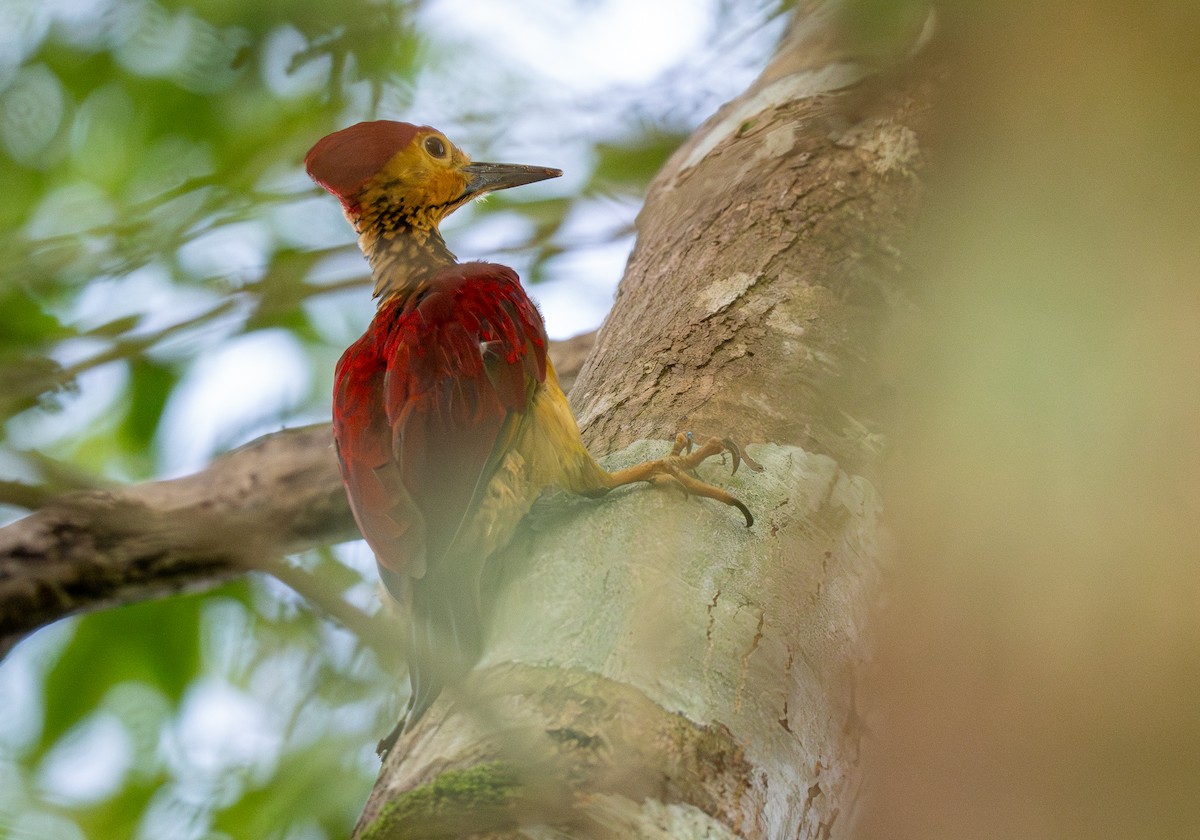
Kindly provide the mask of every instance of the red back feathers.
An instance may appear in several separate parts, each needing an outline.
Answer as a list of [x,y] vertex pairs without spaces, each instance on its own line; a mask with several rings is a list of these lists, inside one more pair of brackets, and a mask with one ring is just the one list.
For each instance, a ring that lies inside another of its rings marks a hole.
[[314,181],[335,196],[346,206],[353,206],[355,195],[370,178],[377,174],[396,153],[411,143],[419,131],[433,129],[396,121],[379,120],[358,123],[324,137],[314,145],[305,158],[307,172]]

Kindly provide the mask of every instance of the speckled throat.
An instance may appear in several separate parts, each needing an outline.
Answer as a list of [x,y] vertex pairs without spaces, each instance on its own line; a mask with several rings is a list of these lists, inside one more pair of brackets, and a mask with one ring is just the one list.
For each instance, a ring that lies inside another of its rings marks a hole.
[[455,255],[448,249],[436,225],[441,216],[436,211],[443,208],[410,208],[401,203],[382,201],[364,205],[362,212],[354,221],[361,249],[370,264],[374,279],[373,296],[382,301],[410,291],[439,269],[457,262]]

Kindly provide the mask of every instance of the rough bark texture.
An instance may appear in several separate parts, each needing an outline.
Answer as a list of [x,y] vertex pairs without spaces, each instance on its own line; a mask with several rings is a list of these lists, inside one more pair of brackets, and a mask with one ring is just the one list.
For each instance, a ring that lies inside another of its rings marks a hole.
[[871,434],[884,407],[875,348],[895,299],[904,243],[919,199],[920,134],[930,92],[918,78],[873,77],[845,89],[825,90],[867,76],[866,70],[821,52],[831,63],[814,67],[796,57],[814,57],[805,41],[785,50],[760,83],[709,120],[671,160],[657,180],[638,219],[639,240],[609,316],[570,396],[588,441],[601,450],[621,447],[638,438],[661,437],[677,428],[734,433],[744,440],[789,442],[833,456],[847,469],[873,471],[879,444]]
[[747,531],[727,509],[667,492],[634,489],[599,502],[555,498],[535,508],[522,535],[491,566],[500,570],[487,599],[493,605],[487,654],[468,683],[446,693],[389,757],[356,831],[360,840],[407,837],[674,837],[821,838],[853,836],[862,730],[855,689],[870,647],[868,617],[878,590],[880,502],[872,484],[881,445],[873,432],[886,409],[875,347],[900,301],[901,248],[919,197],[920,135],[929,92],[922,73],[876,77],[831,49],[820,26],[801,31],[756,87],[713,118],[675,155],[653,187],[639,221],[639,241],[613,310],[571,394],[590,443],[597,452],[630,445],[607,463],[610,469],[662,454],[675,430],[736,435],[767,470],[730,477],[717,463],[703,468],[703,478],[727,485],[755,511],[759,522]]

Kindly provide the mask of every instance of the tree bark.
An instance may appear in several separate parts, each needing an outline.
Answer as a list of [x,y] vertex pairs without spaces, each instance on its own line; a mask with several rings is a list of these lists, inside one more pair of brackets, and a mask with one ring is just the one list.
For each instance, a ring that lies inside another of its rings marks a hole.
[[539,504],[510,548],[495,559],[487,653],[466,683],[446,692],[389,756],[353,836],[360,840],[407,837],[850,837],[853,831],[862,729],[855,691],[871,646],[869,614],[877,599],[881,548],[879,496],[872,482],[880,458],[884,384],[875,348],[905,295],[899,281],[905,237],[919,198],[920,142],[931,87],[923,68],[880,74],[849,60],[831,35],[825,6],[801,23],[759,83],[701,127],[656,179],[639,220],[639,240],[615,304],[571,395],[590,443],[597,450],[626,446],[606,463],[612,469],[662,454],[679,428],[759,442],[748,450],[766,471],[732,476],[716,462],[701,469],[702,478],[729,486],[758,516],[748,531],[728,508],[665,491],[630,489],[598,502],[554,497]]

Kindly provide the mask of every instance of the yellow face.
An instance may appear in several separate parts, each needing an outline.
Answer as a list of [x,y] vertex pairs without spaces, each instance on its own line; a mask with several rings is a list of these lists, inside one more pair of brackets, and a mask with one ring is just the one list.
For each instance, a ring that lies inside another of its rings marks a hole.
[[462,169],[470,163],[470,158],[447,139],[441,132],[431,129],[420,131],[409,144],[392,156],[379,172],[363,186],[358,202],[362,209],[377,208],[380,216],[399,215],[411,228],[424,229],[437,226],[443,218],[475,194],[468,191],[469,176]]

